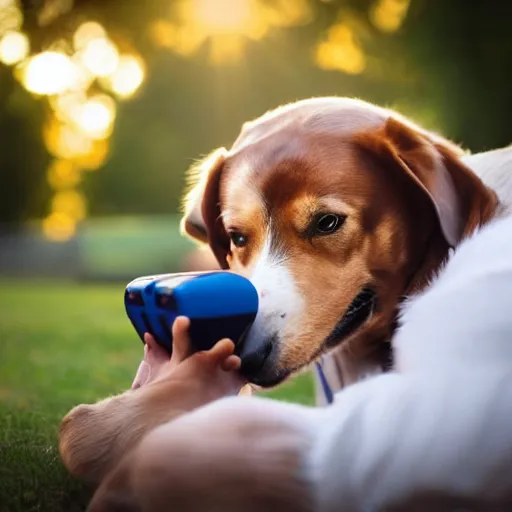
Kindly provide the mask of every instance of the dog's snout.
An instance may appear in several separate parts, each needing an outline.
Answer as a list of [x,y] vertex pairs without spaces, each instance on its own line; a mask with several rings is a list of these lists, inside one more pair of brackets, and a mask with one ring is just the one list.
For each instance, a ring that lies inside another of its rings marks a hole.
[[255,380],[271,354],[274,344],[272,339],[266,341],[263,345],[255,350],[244,352],[243,349],[240,356],[242,362],[241,369],[241,373],[251,382]]

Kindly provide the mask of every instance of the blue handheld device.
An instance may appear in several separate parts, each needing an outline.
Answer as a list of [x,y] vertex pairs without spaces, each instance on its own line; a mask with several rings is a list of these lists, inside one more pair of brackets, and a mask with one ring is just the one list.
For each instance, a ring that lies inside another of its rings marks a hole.
[[170,353],[172,349],[172,325],[177,316],[187,316],[190,320],[189,333],[192,345],[197,350],[208,350],[222,338],[228,338],[234,341],[237,347],[256,317],[258,306],[258,294],[251,282],[242,276],[225,271],[215,272],[193,272],[139,277],[128,284],[125,291],[125,305],[127,314],[140,338],[143,339],[144,333],[148,332]]

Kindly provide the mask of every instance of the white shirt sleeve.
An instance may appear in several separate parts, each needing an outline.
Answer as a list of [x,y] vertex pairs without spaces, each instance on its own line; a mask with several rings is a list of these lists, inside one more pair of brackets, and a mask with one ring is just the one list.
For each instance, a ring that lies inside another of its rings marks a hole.
[[359,510],[383,510],[386,506],[397,505],[425,494],[434,493],[442,495],[484,499],[501,499],[512,490],[512,373],[503,371],[498,374],[485,370],[481,372],[460,372],[449,375],[439,375],[434,379],[393,374],[378,377],[352,387],[339,394],[314,448],[311,460],[320,512]]

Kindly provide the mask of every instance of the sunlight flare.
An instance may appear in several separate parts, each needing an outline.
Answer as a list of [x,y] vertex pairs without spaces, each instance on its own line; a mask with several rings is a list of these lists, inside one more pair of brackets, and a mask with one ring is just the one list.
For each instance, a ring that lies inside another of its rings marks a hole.
[[76,66],[68,56],[61,53],[48,51],[39,54],[31,58],[28,62],[22,73],[22,80],[25,88],[29,91],[39,95],[50,95],[59,94],[71,89],[75,86],[79,79],[79,71]]
[[30,49],[30,45],[28,37],[24,34],[16,31],[9,31],[0,40],[0,61],[7,65],[13,65],[23,60],[28,56]]

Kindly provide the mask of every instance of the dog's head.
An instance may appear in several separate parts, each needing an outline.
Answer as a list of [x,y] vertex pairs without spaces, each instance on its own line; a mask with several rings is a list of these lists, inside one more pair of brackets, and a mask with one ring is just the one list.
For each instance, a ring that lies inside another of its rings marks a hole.
[[356,357],[368,358],[390,334],[400,299],[406,293],[425,285],[432,271],[440,265],[451,247],[493,214],[497,199],[458,158],[459,150],[447,141],[425,131],[393,113],[356,100],[327,98],[303,101],[277,109],[246,125],[230,150],[218,149],[195,170],[193,186],[187,198],[182,227],[187,234],[209,244],[220,265],[250,278],[260,293],[260,309],[243,347],[244,370],[254,383],[264,386],[274,385],[324,352],[341,345]]

